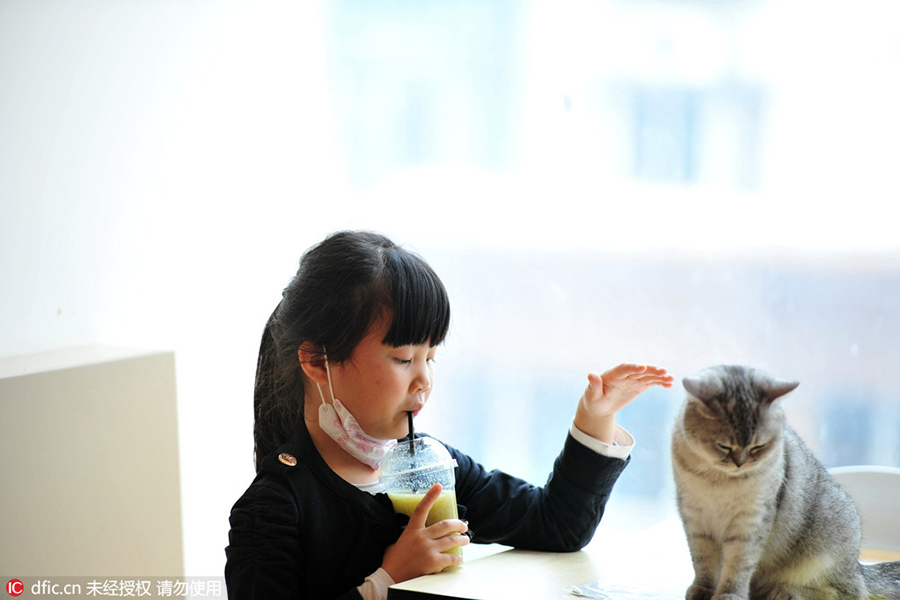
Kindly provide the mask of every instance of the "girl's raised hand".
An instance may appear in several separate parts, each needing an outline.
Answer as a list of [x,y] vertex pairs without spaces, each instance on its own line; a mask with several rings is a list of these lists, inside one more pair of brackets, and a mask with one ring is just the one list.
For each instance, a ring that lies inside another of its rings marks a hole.
[[396,583],[408,580],[425,574],[436,573],[449,566],[461,564],[463,558],[455,554],[444,553],[451,548],[468,544],[470,539],[464,534],[468,529],[466,523],[457,519],[442,520],[428,527],[425,526],[427,516],[431,508],[441,494],[442,488],[440,484],[435,484],[426,494],[411,516],[409,522],[397,542],[386,549],[382,567]]
[[589,383],[581,400],[588,412],[600,416],[613,415],[653,385],[659,385],[665,387],[672,387],[675,378],[664,369],[650,365],[625,363],[608,370],[601,375],[594,373],[589,373],[588,378]]
[[664,369],[650,365],[625,363],[608,370],[601,375],[589,372],[588,385],[580,400],[575,419],[575,425],[582,431],[607,443],[613,443],[615,424],[615,414],[651,386],[657,385],[668,388],[672,387],[675,378]]

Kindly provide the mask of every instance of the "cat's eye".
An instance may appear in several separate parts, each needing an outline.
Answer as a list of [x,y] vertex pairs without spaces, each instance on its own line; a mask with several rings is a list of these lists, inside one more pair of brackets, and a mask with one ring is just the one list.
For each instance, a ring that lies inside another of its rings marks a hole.
[[720,443],[716,445],[720,450],[727,454],[729,454],[733,451],[733,447],[723,444]]
[[762,444],[763,445],[758,445],[751,448],[749,451],[752,456],[755,456],[765,449],[766,445]]

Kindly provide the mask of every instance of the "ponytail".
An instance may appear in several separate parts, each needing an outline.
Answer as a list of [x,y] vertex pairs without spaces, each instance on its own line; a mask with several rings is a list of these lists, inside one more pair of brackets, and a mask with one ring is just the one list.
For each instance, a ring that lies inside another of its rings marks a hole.
[[256,375],[254,394],[254,450],[256,470],[260,470],[263,458],[281,445],[291,437],[303,418],[303,399],[304,393],[299,361],[295,355],[292,360],[282,360],[278,342],[280,336],[278,319],[280,303],[267,321],[261,340]]

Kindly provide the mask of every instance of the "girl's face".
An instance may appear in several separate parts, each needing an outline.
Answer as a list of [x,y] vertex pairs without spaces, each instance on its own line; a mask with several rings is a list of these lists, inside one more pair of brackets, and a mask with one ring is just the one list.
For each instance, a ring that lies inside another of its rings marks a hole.
[[390,324],[389,319],[382,319],[374,324],[353,351],[349,360],[332,366],[331,371],[334,394],[352,414],[367,434],[382,439],[399,438],[408,434],[407,411],[413,411],[415,415],[422,409],[430,393],[434,379],[433,364],[436,348],[426,344],[394,347],[382,343]]

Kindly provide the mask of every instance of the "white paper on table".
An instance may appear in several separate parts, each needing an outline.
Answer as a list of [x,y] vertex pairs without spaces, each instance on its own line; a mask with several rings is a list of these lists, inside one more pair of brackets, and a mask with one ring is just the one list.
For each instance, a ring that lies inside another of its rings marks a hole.
[[626,588],[614,586],[603,587],[599,582],[595,582],[578,586],[574,586],[569,590],[572,595],[585,598],[589,598],[597,600],[672,600],[672,596],[662,592],[656,592],[634,588]]

